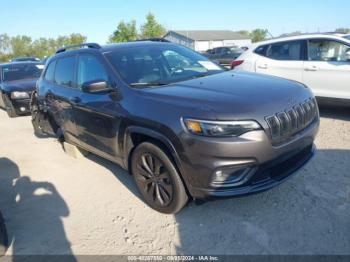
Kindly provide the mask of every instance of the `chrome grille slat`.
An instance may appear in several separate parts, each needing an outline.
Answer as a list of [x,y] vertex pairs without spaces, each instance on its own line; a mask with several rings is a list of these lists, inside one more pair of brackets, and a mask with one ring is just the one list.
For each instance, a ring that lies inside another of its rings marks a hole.
[[305,102],[304,104],[303,102],[303,106],[305,113],[305,123],[308,123],[310,121],[311,117],[311,109],[308,103],[309,102]]
[[302,104],[298,105],[295,108],[295,109],[298,115],[298,128],[302,127],[303,125],[304,127],[305,121],[305,112],[302,106],[300,105]]
[[310,100],[310,105],[312,113],[312,120],[315,116],[317,111],[316,110],[316,101],[313,99]]
[[285,112],[281,112],[277,114],[277,118],[279,119],[280,125],[280,133],[282,136],[289,133],[290,129],[290,121],[286,113]]
[[269,126],[272,137],[273,138],[278,137],[280,133],[280,124],[278,118],[276,116],[272,116],[265,119],[267,120]]
[[291,129],[294,130],[298,128],[298,124],[297,122],[298,120],[297,115],[295,111],[296,110],[290,109],[287,113],[291,122]]
[[308,99],[302,103],[298,104],[291,108],[284,110],[286,111],[279,112],[274,115],[265,118],[268,124],[270,131],[271,136],[273,140],[280,140],[291,135],[296,133],[307,127],[310,123],[314,121],[317,116],[317,103],[315,99]]

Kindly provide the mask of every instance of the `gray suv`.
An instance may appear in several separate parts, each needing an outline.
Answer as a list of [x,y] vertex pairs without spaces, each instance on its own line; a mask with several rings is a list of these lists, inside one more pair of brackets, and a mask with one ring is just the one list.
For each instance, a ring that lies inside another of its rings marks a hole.
[[186,204],[189,198],[198,200],[247,194],[266,190],[281,183],[309,160],[314,152],[313,144],[319,125],[319,112],[313,93],[303,84],[278,78],[249,73],[226,71],[203,56],[185,47],[159,41],[139,41],[103,46],[88,44],[60,49],[48,62],[42,75],[37,84],[37,89],[32,98],[32,120],[36,134],[53,134],[85,151],[91,152],[118,164],[133,174],[135,182],[146,203],[154,209],[164,213],[176,213]]

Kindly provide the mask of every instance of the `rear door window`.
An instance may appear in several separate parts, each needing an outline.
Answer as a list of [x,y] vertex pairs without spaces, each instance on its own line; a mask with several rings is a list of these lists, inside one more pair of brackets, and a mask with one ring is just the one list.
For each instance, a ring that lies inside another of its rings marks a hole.
[[271,44],[268,47],[265,56],[271,59],[289,61],[297,61],[302,60],[302,41],[290,41],[286,42],[283,42]]
[[76,57],[74,56],[69,56],[71,57],[67,57],[59,59],[58,59],[56,63],[55,74],[55,83],[59,85],[70,87],[74,87],[75,85],[74,76],[75,78],[75,69]]

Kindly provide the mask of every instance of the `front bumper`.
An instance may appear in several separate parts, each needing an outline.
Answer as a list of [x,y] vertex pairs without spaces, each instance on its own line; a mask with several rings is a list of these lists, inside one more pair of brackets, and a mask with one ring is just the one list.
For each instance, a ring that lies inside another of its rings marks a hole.
[[15,110],[17,115],[28,114],[30,113],[30,99],[12,99],[11,101],[13,106]]
[[[199,199],[215,197],[227,197],[248,194],[263,191],[278,185],[287,179],[310,160],[316,150],[313,143],[319,127],[319,119],[292,138],[283,144],[276,146],[272,145],[270,140],[264,131],[253,131],[236,138],[221,139],[221,140],[203,137],[199,138],[188,135],[182,137],[185,138],[185,155],[182,156],[182,169],[189,192],[194,198]],[[220,184],[213,185],[213,178],[216,171],[236,167],[249,170],[245,172],[232,183]]]
[[207,197],[227,197],[248,194],[260,192],[267,190],[280,184],[293,175],[299,169],[307,163],[311,158],[314,154],[315,148],[312,144],[303,149],[299,152],[292,152],[292,153],[273,160],[263,164],[258,167],[257,170],[247,182],[239,186],[235,187],[220,189],[203,189],[199,191]]

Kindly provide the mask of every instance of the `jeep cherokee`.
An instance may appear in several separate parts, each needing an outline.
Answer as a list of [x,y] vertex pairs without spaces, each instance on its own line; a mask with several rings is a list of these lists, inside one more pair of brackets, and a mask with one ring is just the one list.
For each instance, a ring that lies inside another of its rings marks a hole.
[[162,41],[136,41],[104,46],[92,43],[62,48],[51,58],[38,82],[37,91],[32,98],[32,121],[37,134],[51,133],[83,150],[91,152],[118,164],[131,173],[140,192],[147,204],[159,212],[176,214],[190,198],[198,200],[247,194],[266,190],[281,183],[308,161],[314,152],[313,144],[319,125],[319,112],[314,96],[306,86],[297,82],[257,74],[226,71],[199,54],[185,47]]

